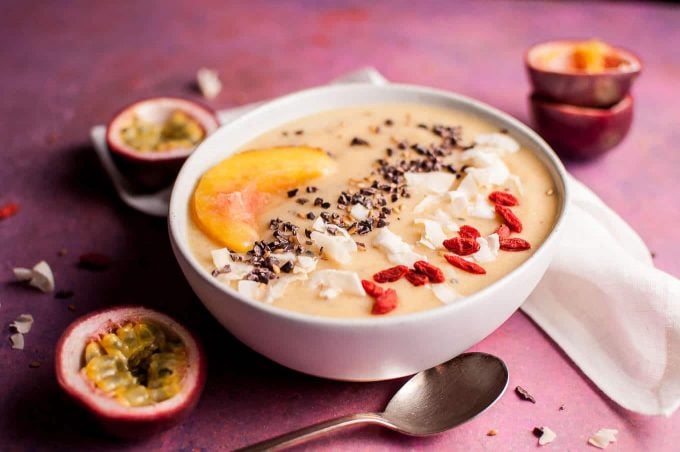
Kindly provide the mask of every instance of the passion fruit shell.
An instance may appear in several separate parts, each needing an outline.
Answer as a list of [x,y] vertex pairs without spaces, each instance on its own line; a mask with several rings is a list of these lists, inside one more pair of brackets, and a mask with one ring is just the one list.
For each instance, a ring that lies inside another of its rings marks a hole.
[[[166,429],[177,423],[194,409],[200,397],[206,379],[206,363],[202,348],[194,335],[167,315],[143,307],[123,306],[91,313],[76,320],[69,326],[58,341],[55,354],[56,374],[59,384],[65,392],[97,418],[105,430],[114,435],[125,438],[135,438],[144,437]],[[169,332],[182,343],[186,351],[186,369],[179,385],[179,391],[171,397],[160,402],[142,406],[126,406],[97,387],[83,372],[85,364],[84,354],[87,345],[119,327],[129,324],[151,323]]]
[[530,104],[535,128],[552,147],[563,157],[580,160],[591,159],[601,155],[619,144],[625,137],[630,129],[633,118],[634,105],[632,96],[628,96],[612,107],[604,109],[581,107],[552,102],[534,94],[530,99]]
[[565,60],[568,53],[583,41],[572,40],[558,40],[541,43],[533,46],[525,54],[525,65],[535,94],[553,101],[577,106],[605,108],[616,104],[626,97],[629,93],[633,83],[640,73],[642,64],[639,58],[631,52],[622,48],[609,46],[609,50],[622,63],[618,66],[591,73],[570,69],[567,63],[553,65],[549,64],[549,60]]
[[123,129],[129,126],[135,118],[139,118],[149,123],[161,125],[175,111],[183,112],[199,124],[204,133],[203,140],[220,126],[216,113],[210,108],[192,100],[176,97],[155,97],[137,101],[121,109],[108,124],[106,134],[106,142],[114,160],[124,174],[141,190],[156,190],[164,187],[172,183],[183,163],[194,150],[196,145],[178,147],[150,152],[143,152],[127,144],[122,136]]

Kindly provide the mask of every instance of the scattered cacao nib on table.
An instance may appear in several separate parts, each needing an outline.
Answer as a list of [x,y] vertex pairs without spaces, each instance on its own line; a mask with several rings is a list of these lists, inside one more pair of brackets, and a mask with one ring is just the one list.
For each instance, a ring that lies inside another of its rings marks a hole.
[[78,263],[78,267],[86,270],[93,271],[102,271],[108,269],[112,263],[112,259],[107,255],[101,253],[92,252],[83,254],[79,258]]

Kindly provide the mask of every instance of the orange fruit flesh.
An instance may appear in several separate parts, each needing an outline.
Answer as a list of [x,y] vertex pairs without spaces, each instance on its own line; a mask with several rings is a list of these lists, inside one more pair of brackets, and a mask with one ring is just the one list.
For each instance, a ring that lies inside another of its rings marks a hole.
[[316,178],[329,174],[335,170],[335,163],[322,149],[301,146],[297,147],[279,147],[245,151],[227,158],[208,170],[201,178],[195,190],[193,198],[193,212],[199,228],[215,241],[235,252],[245,252],[251,249],[255,241],[259,239],[257,224],[258,219],[273,197]]

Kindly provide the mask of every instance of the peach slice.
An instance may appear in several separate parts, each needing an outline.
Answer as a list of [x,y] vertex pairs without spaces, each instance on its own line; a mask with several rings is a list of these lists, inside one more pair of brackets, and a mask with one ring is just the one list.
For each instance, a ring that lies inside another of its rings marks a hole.
[[335,170],[336,163],[321,149],[301,146],[302,147],[281,147],[244,151],[229,157],[210,169],[202,176],[194,193],[193,202],[193,211],[200,229],[219,243],[236,252],[245,252],[252,248],[253,244],[259,238],[257,219],[273,197],[315,178],[329,174]]

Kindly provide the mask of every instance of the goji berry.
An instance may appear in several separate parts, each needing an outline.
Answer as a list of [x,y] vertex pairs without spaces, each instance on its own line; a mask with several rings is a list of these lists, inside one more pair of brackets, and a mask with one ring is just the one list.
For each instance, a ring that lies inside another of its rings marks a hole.
[[475,228],[471,226],[467,225],[462,225],[464,226],[461,226],[458,232],[459,232],[460,237],[467,238],[471,238],[475,239],[481,237],[481,233]]
[[420,286],[426,284],[429,280],[428,276],[424,274],[414,270],[409,270],[405,277],[412,285],[416,286]]
[[479,265],[473,262],[468,261],[458,256],[454,255],[447,254],[443,257],[452,265],[464,271],[475,274],[485,274],[486,270]]
[[489,195],[488,199],[495,204],[499,204],[505,206],[515,206],[519,204],[518,199],[513,195],[509,193],[505,192],[498,191],[494,191]]
[[464,256],[472,254],[480,250],[480,245],[474,238],[458,237],[454,238],[448,239],[443,242],[444,247],[458,255]]
[[382,283],[393,282],[398,280],[406,274],[409,270],[407,266],[403,265],[399,265],[381,271],[373,275],[373,279],[375,282]]
[[371,314],[378,315],[385,314],[391,311],[396,308],[398,300],[396,290],[389,288],[376,298],[372,307]]
[[522,251],[527,250],[531,248],[531,246],[529,242],[523,239],[519,238],[506,238],[500,240],[500,249],[507,251]]
[[14,215],[18,212],[19,208],[17,204],[13,202],[9,202],[0,207],[0,220],[3,220],[8,218]]
[[444,275],[441,269],[426,261],[421,260],[414,263],[414,267],[416,271],[425,274],[428,278],[431,283],[441,283],[445,281]]
[[364,289],[368,295],[375,298],[383,294],[384,290],[384,289],[373,282],[368,280],[362,280],[361,282]]
[[497,228],[496,232],[499,237],[500,241],[509,237],[511,232],[507,225],[503,223]]
[[495,210],[503,219],[506,224],[507,224],[511,231],[520,233],[522,230],[522,224],[518,217],[514,214],[510,208],[497,204],[495,206]]

